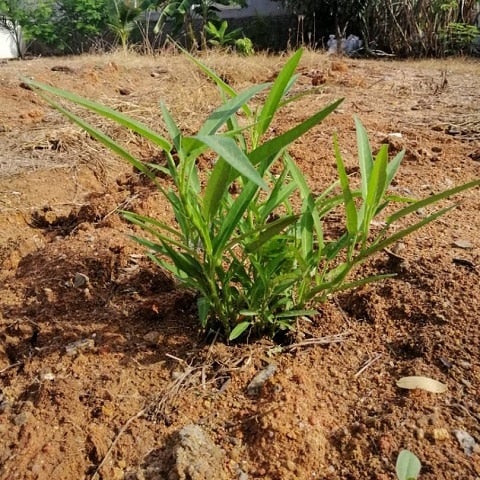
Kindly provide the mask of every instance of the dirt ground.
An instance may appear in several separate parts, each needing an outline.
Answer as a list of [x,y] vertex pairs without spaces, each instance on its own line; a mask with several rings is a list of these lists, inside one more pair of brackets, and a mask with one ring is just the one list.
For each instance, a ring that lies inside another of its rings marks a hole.
[[[397,272],[397,277],[331,298],[311,324],[300,323],[296,341],[302,345],[278,345],[267,339],[251,344],[232,345],[198,330],[192,294],[179,288],[171,278],[152,266],[128,236],[133,228],[117,215],[121,208],[161,216],[167,208],[160,196],[137,174],[62,117],[22,83],[22,75],[65,88],[124,111],[163,132],[157,104],[163,99],[186,132],[193,132],[219,101],[215,86],[182,56],[166,54],[154,58],[120,54],[2,62],[0,71],[0,479],[196,479],[205,477],[173,473],[167,451],[177,431],[187,425],[198,425],[222,451],[222,467],[230,479],[394,479],[397,453],[407,447],[422,460],[421,480],[480,479],[479,444],[467,449],[456,437],[464,431],[480,444],[480,189],[471,190],[452,199],[458,207],[395,247],[398,258],[383,252],[363,268],[371,272]],[[272,128],[272,134],[293,125],[340,96],[346,100],[323,124],[295,143],[291,151],[315,189],[321,190],[335,178],[332,136],[336,131],[351,174],[356,175],[354,115],[361,117],[375,147],[388,142],[391,154],[406,148],[404,162],[393,189],[420,198],[480,177],[480,65],[478,59],[414,61],[336,59],[308,51],[301,62],[298,93],[318,84],[316,93],[286,106]],[[274,78],[286,57],[259,55],[248,59],[211,53],[204,60],[237,89]],[[86,117],[120,140],[143,161],[155,159],[155,149],[136,136],[85,113]],[[406,375],[425,375],[447,384],[446,393],[399,389],[396,381]],[[271,364],[277,368],[258,395],[250,395],[247,387],[254,376]],[[300,342],[311,339],[322,339],[312,346]]]

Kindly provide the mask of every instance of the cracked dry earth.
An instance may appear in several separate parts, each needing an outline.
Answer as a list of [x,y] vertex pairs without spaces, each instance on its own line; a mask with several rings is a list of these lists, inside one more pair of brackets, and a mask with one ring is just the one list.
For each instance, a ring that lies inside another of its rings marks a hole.
[[[198,330],[193,296],[152,265],[128,238],[133,229],[117,215],[122,208],[168,219],[168,209],[159,194],[132,170],[59,115],[33,92],[22,87],[24,76],[74,91],[130,114],[163,132],[157,105],[163,99],[186,132],[193,133],[219,101],[214,86],[183,57],[167,53],[154,57],[114,55],[35,59],[0,63],[0,478],[5,480],[118,479],[395,479],[395,461],[401,448],[411,449],[422,462],[421,480],[480,479],[480,330],[480,192],[478,187],[441,204],[457,203],[456,209],[395,247],[395,254],[382,252],[362,268],[364,272],[397,273],[394,278],[330,298],[311,323],[299,322],[297,336],[280,345],[268,339],[234,346]],[[398,193],[421,197],[480,177],[480,65],[477,58],[414,61],[337,59],[306,51],[299,70],[298,92],[317,86],[315,93],[285,107],[272,127],[273,136],[338,98],[345,97],[341,108],[292,146],[292,154],[317,192],[336,178],[331,136],[336,131],[352,178],[357,177],[353,115],[363,120],[375,148],[388,142],[391,154],[405,148],[405,160],[393,187]],[[260,55],[246,58],[210,53],[203,58],[237,90],[275,77],[286,57]],[[87,118],[121,141],[142,160],[156,159],[157,151],[138,137],[85,113]],[[398,378],[418,374],[441,381],[448,387],[444,394],[398,388]],[[271,375],[260,389],[248,389],[251,380],[266,368]],[[467,432],[476,443],[467,449],[458,441],[458,432]]]

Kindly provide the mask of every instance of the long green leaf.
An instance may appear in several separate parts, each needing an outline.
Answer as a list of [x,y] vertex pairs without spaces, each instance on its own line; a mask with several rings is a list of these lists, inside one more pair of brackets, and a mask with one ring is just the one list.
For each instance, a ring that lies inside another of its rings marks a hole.
[[236,339],[242,335],[250,326],[251,322],[247,321],[243,321],[235,326],[233,330],[231,332],[229,336],[229,340],[231,341]]
[[286,168],[277,180],[268,198],[260,207],[259,216],[260,222],[266,221],[269,215],[273,213],[278,207],[286,202],[288,198],[292,195],[296,188],[295,182],[286,183],[287,171]]
[[377,156],[370,171],[370,176],[367,180],[367,194],[364,198],[364,203],[362,206],[362,210],[363,216],[359,219],[362,223],[361,227],[365,242],[366,241],[370,228],[371,222],[375,214],[378,210],[378,207],[383,198],[387,186],[386,183],[387,174],[386,172],[388,160],[388,153],[387,146],[383,144]]
[[390,161],[387,167],[387,181],[386,179],[387,186],[390,186],[392,181],[396,174],[400,166],[405,154],[405,150],[402,150]]
[[430,223],[454,208],[456,206],[451,206],[443,209],[410,226],[395,233],[383,240],[374,244],[361,252],[355,259],[356,264],[357,263],[369,257],[376,252],[380,251],[417,230]]
[[367,133],[365,128],[359,119],[355,117],[358,153],[359,162],[361,177],[361,186],[362,196],[365,201],[368,191],[368,181],[371,175],[371,171],[373,167],[373,158]]
[[265,225],[265,229],[259,235],[258,239],[246,244],[244,247],[246,252],[254,252],[256,251],[273,237],[279,233],[287,227],[297,221],[298,217],[297,215],[290,215],[292,216],[283,217],[273,222],[269,223]]
[[285,154],[284,160],[291,174],[293,179],[296,183],[303,201],[302,206],[302,214],[300,224],[302,239],[302,255],[304,259],[309,258],[310,254],[313,250],[314,239],[315,235],[319,248],[323,250],[323,229],[312,192],[303,174],[289,154]]
[[216,135],[198,135],[194,137],[207,145],[242,175],[252,181],[252,182],[265,190],[268,190],[268,186],[264,180],[255,169],[250,162],[249,158],[245,154],[238,146],[234,140],[228,137]]
[[211,220],[214,216],[220,207],[222,199],[227,191],[230,184],[231,173],[233,167],[222,158],[219,158],[208,180],[208,182],[204,192],[203,203],[203,212],[206,219]]
[[272,155],[276,155],[298,138],[317,125],[340,105],[343,101],[343,98],[334,102],[322,110],[310,117],[306,120],[283,134],[273,138],[264,143],[249,153],[249,157],[253,165],[257,164],[266,157],[271,157]]
[[94,138],[110,150],[124,159],[138,170],[146,175],[155,182],[160,191],[165,194],[161,186],[156,181],[154,174],[150,171],[144,163],[140,161],[132,155],[125,149],[110,137],[88,123],[70,111],[66,109],[52,99],[40,93],[41,96],[56,109],[73,122],[79,126]]
[[161,221],[151,217],[140,215],[130,211],[121,210],[120,212],[127,220],[140,226],[148,225],[164,230],[170,234],[181,239],[182,235],[178,231],[167,224]]
[[249,205],[258,189],[256,185],[250,182],[246,186],[238,197],[235,199],[221,225],[221,227],[217,235],[213,241],[213,249],[214,255],[218,255],[219,252],[222,252],[225,246],[229,241],[239,222]]
[[[249,238],[256,234],[260,234],[269,228],[273,223],[273,222],[269,223],[264,223],[235,237],[231,239],[231,241],[226,244],[225,249],[230,249],[237,245],[242,244],[244,240]],[[292,215],[296,222],[300,217],[300,215]],[[286,217],[283,217],[277,221],[281,220]],[[286,255],[282,255],[283,258]]]
[[180,130],[176,124],[174,120],[166,106],[162,101],[160,107],[165,124],[167,128],[169,134],[177,151],[181,151],[181,143],[182,135]]
[[478,179],[452,188],[426,198],[415,202],[404,208],[394,213],[387,218],[387,223],[391,224],[395,222],[409,214],[414,212],[429,205],[437,203],[439,200],[446,199],[461,192],[475,187],[480,186],[480,179]]
[[255,126],[255,138],[258,139],[263,135],[269,126],[272,120],[274,115],[295,71],[303,53],[303,49],[299,49],[291,57],[283,67],[281,71],[278,75],[258,116],[257,123]]
[[352,235],[357,234],[358,228],[357,211],[351,190],[349,185],[349,181],[339,147],[337,136],[334,136],[334,147],[337,169],[343,194],[346,217],[346,224],[348,232]]
[[60,89],[29,79],[24,79],[25,83],[31,86],[59,97],[64,98],[76,104],[84,107],[91,111],[95,112],[102,116],[115,122],[137,133],[162,149],[167,151],[171,151],[171,145],[166,139],[150,128],[141,122],[136,121],[130,117],[103,105],[67,91]]
[[225,102],[213,112],[209,116],[198,132],[199,135],[212,135],[217,132],[220,127],[226,123],[228,119],[232,117],[237,111],[253,97],[271,84],[267,83],[264,83],[262,84],[257,84],[239,93],[229,100]]

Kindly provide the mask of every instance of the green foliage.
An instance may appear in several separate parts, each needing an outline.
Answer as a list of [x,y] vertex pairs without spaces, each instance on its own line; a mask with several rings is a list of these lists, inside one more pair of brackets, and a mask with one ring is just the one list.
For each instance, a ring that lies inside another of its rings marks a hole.
[[107,13],[107,0],[45,0],[33,1],[11,0],[0,0],[0,11],[4,12],[22,27],[23,34],[26,40],[39,42],[55,52],[62,52],[77,53],[88,49],[92,44],[97,36],[101,35],[106,27]]
[[17,51],[19,56],[22,57],[24,52],[24,44],[23,40],[26,36],[22,33],[19,18],[19,8],[17,0],[0,0],[0,27],[9,32],[15,42]]
[[453,22],[448,24],[446,28],[442,29],[440,33],[440,38],[444,44],[445,53],[448,54],[469,53],[472,49],[473,43],[480,35],[480,31],[476,26],[463,23],[457,23]]
[[56,2],[52,20],[55,28],[58,39],[57,48],[63,51],[71,53],[80,53],[87,50],[94,42],[97,37],[101,36],[106,29],[108,16],[107,12],[108,4],[108,0],[62,0]]
[[166,21],[170,21],[172,26],[172,35],[177,38],[183,35],[186,41],[186,45],[188,49],[196,48],[198,43],[195,31],[196,26],[194,24],[195,20],[199,20],[200,24],[199,31],[203,48],[206,48],[206,28],[209,22],[215,22],[219,20],[218,15],[219,10],[217,5],[235,5],[246,6],[246,0],[167,0],[162,6],[162,12],[155,28],[156,32],[160,30]]
[[[289,145],[327,117],[343,101],[339,99],[275,138],[267,133],[274,118],[284,105],[296,99],[291,91],[297,76],[295,72],[302,54],[300,49],[286,63],[273,83],[254,85],[241,92],[236,92],[211,70],[194,57],[184,52],[220,89],[224,102],[208,116],[196,135],[184,135],[164,104],[160,108],[169,138],[165,138],[141,123],[121,113],[68,92],[29,80],[51,104],[94,137],[152,179],[169,204],[176,221],[176,226],[133,212],[124,212],[124,217],[144,231],[135,240],[145,247],[151,260],[173,274],[180,282],[198,294],[198,315],[203,328],[219,328],[231,340],[249,334],[275,335],[278,331],[294,328],[296,319],[314,314],[314,302],[323,302],[333,293],[384,278],[382,275],[350,280],[348,276],[355,267],[386,247],[446,213],[451,207],[444,208],[406,226],[400,226],[399,221],[418,210],[462,191],[480,184],[477,180],[418,201],[391,195],[388,189],[400,165],[403,152],[389,160],[386,145],[374,156],[369,144],[366,131],[357,118],[356,123],[361,186],[352,189],[336,139],[334,145],[339,179],[319,194],[313,194],[305,177],[288,152]],[[162,166],[145,164],[133,156],[118,143],[55,101],[54,96],[61,97],[111,120],[143,137],[165,153],[166,164]],[[323,227],[328,214],[343,212],[345,219],[344,230],[335,238],[325,236]],[[216,159],[211,171],[200,171],[198,159],[207,152],[214,152]],[[166,188],[156,181],[155,175],[159,171],[170,179],[170,187]],[[262,104],[250,108],[250,100],[266,90]],[[373,233],[370,227],[379,216],[385,227]],[[386,207],[396,203],[400,206],[394,213],[385,214]]]
[[224,19],[218,28],[214,22],[210,21],[205,25],[205,31],[208,37],[208,43],[213,46],[223,48],[231,46],[234,46],[238,52],[244,55],[252,55],[254,51],[253,43],[249,38],[242,36],[242,29],[239,28],[234,30],[227,31],[228,27],[228,22]]
[[234,44],[236,40],[240,38],[243,32],[239,28],[234,30],[227,31],[228,27],[228,22],[225,20],[223,20],[218,28],[213,21],[208,21],[205,27],[206,32],[208,35],[208,43],[214,46],[225,47]]
[[446,30],[451,23],[472,23],[476,12],[477,0],[465,0],[461,2],[454,0],[435,0],[427,2],[420,0],[407,0],[403,1],[389,0],[382,2],[374,0],[368,0],[362,14],[363,35],[368,43],[401,56],[439,56],[445,53],[445,42],[443,37]]
[[[443,56],[445,47],[451,52],[465,52],[465,35],[470,36],[473,32],[473,28],[465,32],[463,28],[452,31],[451,25],[461,25],[468,26],[474,23],[475,16],[478,12],[478,0],[428,0],[328,0],[320,2],[316,0],[276,0],[281,2],[288,7],[290,11],[303,16],[301,25],[305,24],[310,31],[315,31],[315,22],[322,22],[317,31],[327,28],[332,33],[343,35],[348,31],[362,37],[369,52],[380,49],[401,56]],[[445,35],[453,41],[445,44]]]
[[243,55],[248,56],[253,55],[255,52],[252,40],[250,38],[244,36],[244,37],[240,38],[235,41],[235,47],[236,51],[237,51]]
[[416,455],[409,451],[404,449],[405,450],[401,450],[397,458],[396,467],[396,472],[398,480],[416,480],[420,474],[421,466],[420,460],[418,459]]
[[117,36],[120,41],[123,50],[127,51],[129,39],[132,32],[138,25],[138,21],[141,14],[152,7],[156,2],[153,0],[145,0],[140,3],[133,0],[111,0],[111,4],[109,9],[108,22],[108,26],[113,33]]
[[54,9],[54,0],[41,0],[35,3],[31,2],[24,2],[20,0],[0,0],[0,11],[11,19],[15,25],[21,25],[24,39],[28,42],[34,40],[38,40],[48,45],[52,45],[59,41],[59,35],[52,20]]

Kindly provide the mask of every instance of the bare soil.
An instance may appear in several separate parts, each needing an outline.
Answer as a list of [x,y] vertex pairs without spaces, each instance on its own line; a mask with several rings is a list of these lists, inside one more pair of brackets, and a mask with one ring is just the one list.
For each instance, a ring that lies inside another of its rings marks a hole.
[[[294,346],[267,340],[233,346],[198,329],[193,296],[152,265],[128,236],[133,230],[117,213],[121,208],[161,216],[167,209],[163,199],[139,175],[70,123],[21,83],[25,76],[73,91],[126,112],[163,132],[157,104],[164,100],[185,131],[193,133],[219,101],[215,86],[183,57],[169,53],[154,58],[122,55],[35,59],[0,63],[0,471],[0,479],[179,479],[168,472],[165,450],[175,433],[187,424],[199,425],[224,452],[224,469],[230,479],[395,479],[395,460],[402,447],[415,452],[422,462],[421,480],[480,479],[480,454],[478,446],[466,451],[456,437],[463,430],[480,443],[480,189],[455,196],[456,209],[395,247],[396,255],[381,253],[364,267],[369,272],[396,272],[396,277],[329,299],[311,325],[300,321]],[[412,62],[336,59],[308,51],[302,60],[297,93],[317,85],[315,93],[284,108],[270,131],[274,135],[338,98],[346,97],[338,110],[292,147],[292,153],[317,192],[335,180],[332,134],[336,131],[352,177],[356,175],[354,114],[364,122],[375,147],[388,142],[391,154],[406,148],[406,157],[393,189],[419,198],[480,177],[480,66],[477,60],[461,59]],[[286,57],[259,55],[249,58],[210,53],[203,59],[237,89],[274,78]],[[155,160],[157,151],[135,135],[86,114],[90,120],[121,141],[142,160]],[[423,375],[446,383],[448,390],[440,394],[398,388],[396,382],[406,375]],[[247,388],[254,375],[273,363],[277,370],[257,395],[249,395]],[[312,345],[304,344],[308,339],[324,339]]]

